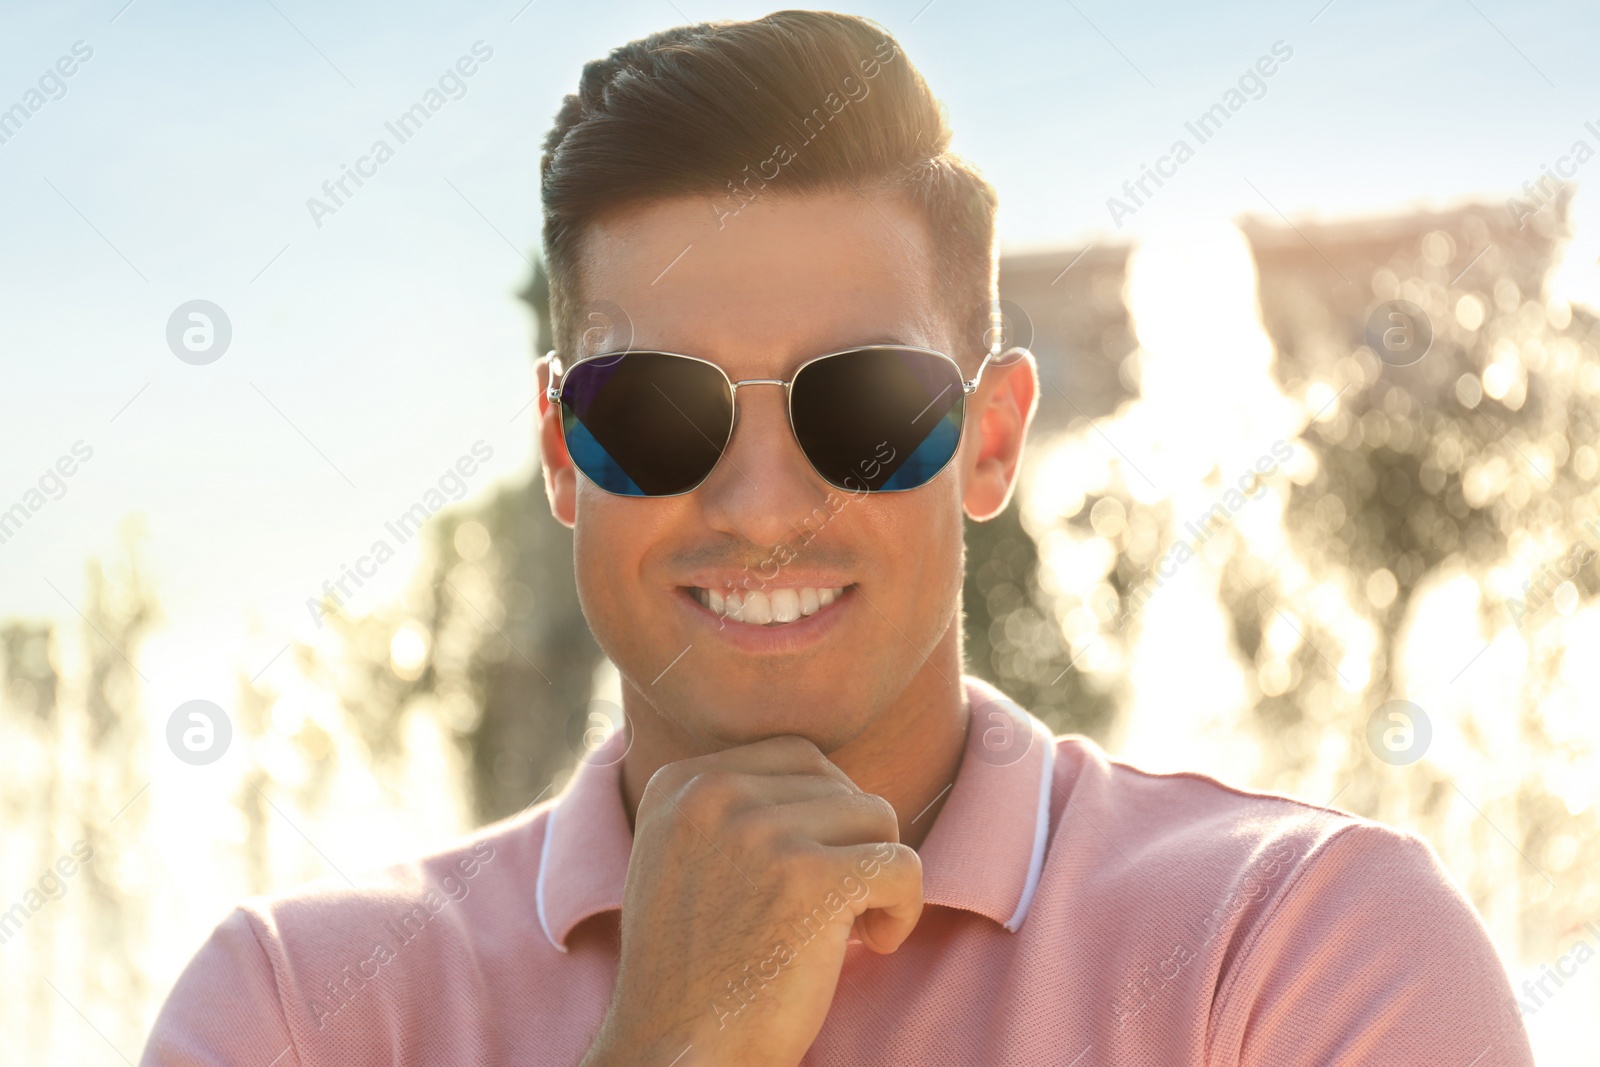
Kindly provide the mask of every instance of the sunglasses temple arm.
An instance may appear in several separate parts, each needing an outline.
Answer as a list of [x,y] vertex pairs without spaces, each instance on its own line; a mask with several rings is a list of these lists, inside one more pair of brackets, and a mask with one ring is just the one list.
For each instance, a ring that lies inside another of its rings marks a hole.
[[968,396],[975,392],[987,367],[992,363],[996,365],[1002,365],[1002,360],[1015,354],[1026,354],[1029,350],[1022,346],[1013,346],[1001,352],[993,350],[988,351],[971,379],[963,381],[963,393]]

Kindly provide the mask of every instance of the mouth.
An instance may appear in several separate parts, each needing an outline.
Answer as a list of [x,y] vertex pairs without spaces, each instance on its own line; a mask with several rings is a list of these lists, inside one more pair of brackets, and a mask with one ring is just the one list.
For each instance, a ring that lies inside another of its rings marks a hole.
[[769,590],[749,590],[724,594],[714,589],[687,586],[687,591],[699,604],[718,616],[729,621],[768,628],[782,628],[816,614],[843,596],[853,585],[841,587],[787,587]]

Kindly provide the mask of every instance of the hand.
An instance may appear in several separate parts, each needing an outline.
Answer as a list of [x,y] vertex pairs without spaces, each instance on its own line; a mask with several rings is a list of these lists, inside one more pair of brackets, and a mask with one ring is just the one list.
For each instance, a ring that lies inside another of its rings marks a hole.
[[664,766],[650,780],[641,799],[624,895],[620,968],[613,999],[585,1064],[669,1064],[688,1049],[679,1067],[707,1064],[795,1067],[813,1042],[830,1008],[851,935],[877,953],[893,953],[913,930],[923,907],[921,865],[915,851],[899,843],[897,813],[883,798],[862,792],[809,741],[788,735]]

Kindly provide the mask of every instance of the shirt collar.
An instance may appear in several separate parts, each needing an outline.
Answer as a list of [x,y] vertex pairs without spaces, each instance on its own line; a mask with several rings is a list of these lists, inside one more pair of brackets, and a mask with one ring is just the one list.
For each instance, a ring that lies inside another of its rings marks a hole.
[[923,866],[924,903],[965,909],[985,916],[1015,933],[1028,915],[1041,873],[1047,845],[1055,743],[1047,728],[994,687],[976,678],[963,678],[971,714],[965,753],[948,799],[918,852]]
[[[963,679],[971,715],[965,753],[946,802],[918,853],[923,865],[924,902],[975,912],[1015,933],[1027,916],[1042,870],[1047,842],[1055,743],[1046,727],[991,685],[971,676]],[[585,919],[621,908],[632,837],[623,802],[620,777],[627,739],[621,731],[583,762],[547,815],[534,899],[541,928],[555,947],[564,953],[570,932]]]

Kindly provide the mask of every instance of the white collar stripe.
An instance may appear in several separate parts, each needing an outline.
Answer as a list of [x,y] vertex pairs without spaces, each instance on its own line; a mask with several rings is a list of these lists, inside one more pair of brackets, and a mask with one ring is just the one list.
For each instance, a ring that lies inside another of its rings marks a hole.
[[545,885],[546,875],[549,868],[549,857],[554,831],[554,826],[559,804],[554,804],[547,811],[544,836],[541,846],[538,875],[536,881],[536,911],[541,928],[552,945],[560,952],[567,953],[567,949],[552,933],[547,919],[545,903]]
[[1053,767],[1055,755],[1055,740],[1046,727],[1033,716],[1024,711],[1028,717],[1036,738],[1044,744],[1034,838],[1027,876],[1016,911],[1003,926],[1012,933],[1018,931],[1031,908],[1042,872],[1050,821],[1050,803],[1053,781]]

